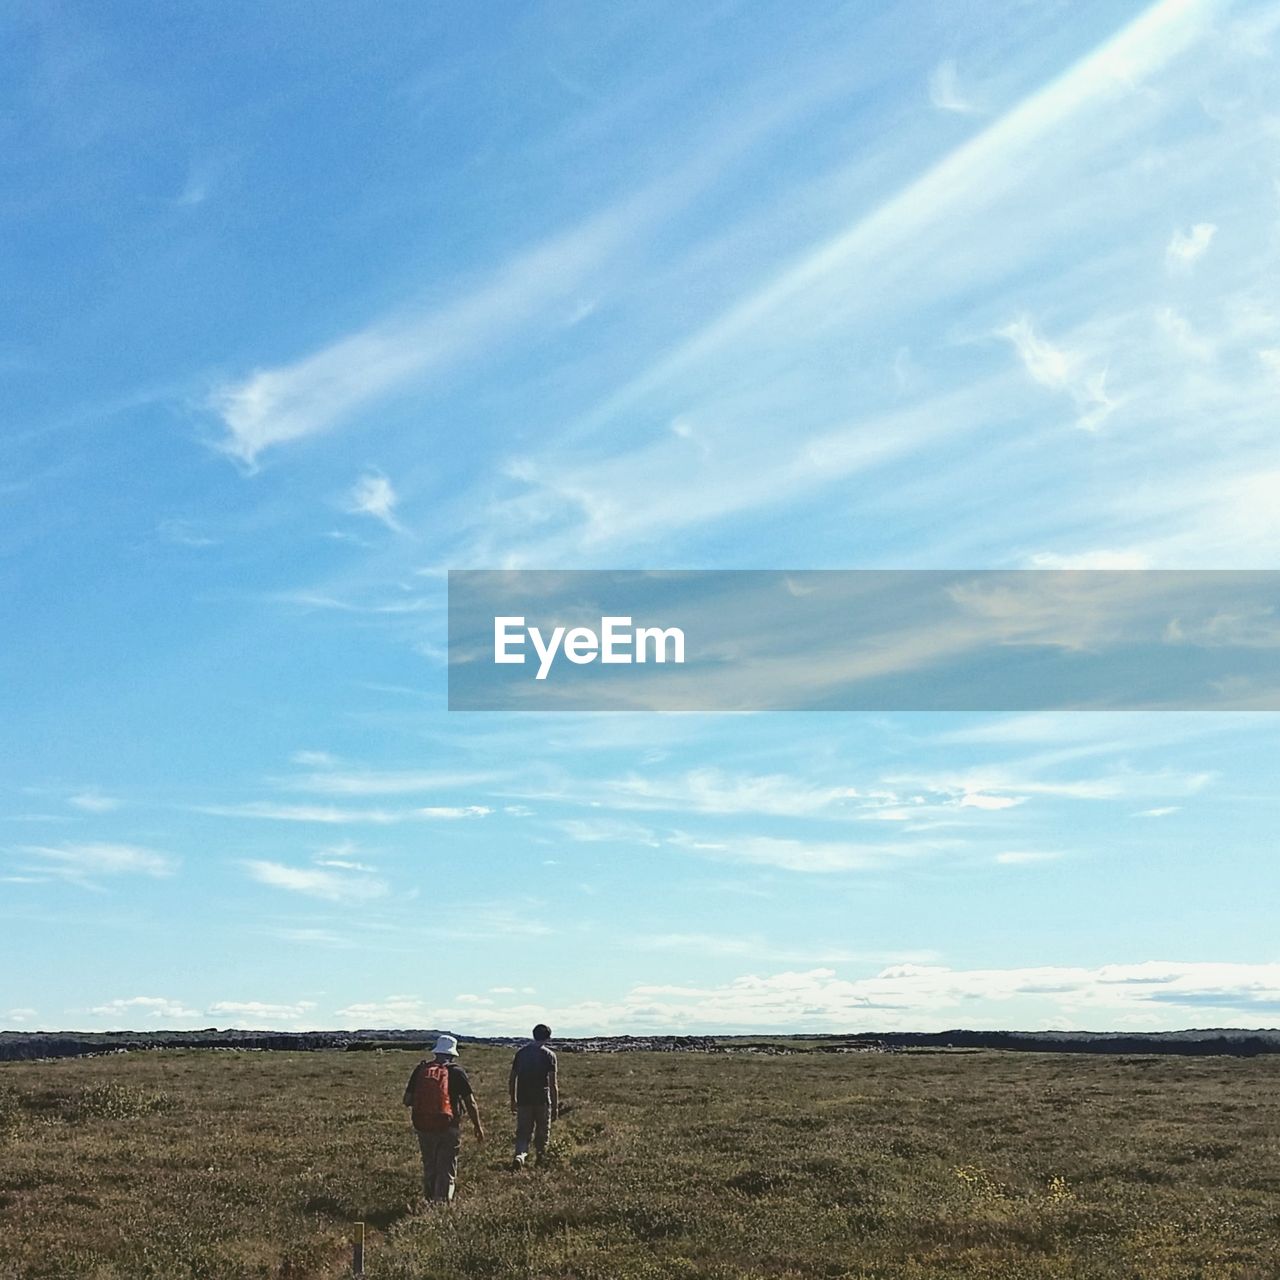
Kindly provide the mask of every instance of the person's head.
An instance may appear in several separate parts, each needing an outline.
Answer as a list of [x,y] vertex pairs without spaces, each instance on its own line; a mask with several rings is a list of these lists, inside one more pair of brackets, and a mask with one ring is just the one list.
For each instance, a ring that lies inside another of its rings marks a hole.
[[551,1029],[545,1024],[540,1023],[532,1028],[532,1035],[535,1042],[541,1043],[551,1040]]
[[433,1048],[433,1052],[437,1060],[448,1061],[456,1058],[458,1047],[456,1038],[447,1034],[442,1034],[437,1040]]

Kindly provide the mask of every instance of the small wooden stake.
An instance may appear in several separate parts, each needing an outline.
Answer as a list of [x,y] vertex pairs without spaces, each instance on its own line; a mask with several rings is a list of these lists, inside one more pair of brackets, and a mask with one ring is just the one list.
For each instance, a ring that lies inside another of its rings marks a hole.
[[352,1271],[354,1276],[364,1276],[364,1243],[365,1225],[362,1221],[354,1224],[352,1247],[353,1248]]

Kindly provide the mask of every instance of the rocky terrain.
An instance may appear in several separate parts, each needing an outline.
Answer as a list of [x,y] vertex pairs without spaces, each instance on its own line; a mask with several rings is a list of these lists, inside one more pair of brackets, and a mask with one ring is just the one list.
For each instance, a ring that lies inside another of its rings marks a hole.
[[[757,1036],[627,1035],[555,1040],[556,1050],[565,1053],[610,1053],[636,1051],[759,1054],[888,1052],[916,1050],[992,1049],[1068,1053],[1143,1055],[1163,1054],[1251,1056],[1280,1052],[1280,1029],[1205,1029],[1155,1033],[1025,1032],[957,1030],[934,1033]],[[440,1032],[434,1029],[283,1032],[208,1028],[197,1031],[42,1032],[0,1032],[0,1061],[44,1059],[173,1048],[200,1048],[222,1050],[340,1050],[356,1051],[429,1045]],[[523,1043],[519,1037],[462,1037],[464,1043],[502,1046]]]

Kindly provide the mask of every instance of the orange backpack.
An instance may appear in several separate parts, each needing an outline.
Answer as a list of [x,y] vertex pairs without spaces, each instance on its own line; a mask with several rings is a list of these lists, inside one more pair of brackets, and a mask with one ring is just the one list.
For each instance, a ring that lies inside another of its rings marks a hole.
[[420,1132],[441,1132],[449,1128],[454,1120],[449,1090],[448,1067],[442,1063],[424,1063],[417,1073],[412,1102],[412,1121],[414,1129]]

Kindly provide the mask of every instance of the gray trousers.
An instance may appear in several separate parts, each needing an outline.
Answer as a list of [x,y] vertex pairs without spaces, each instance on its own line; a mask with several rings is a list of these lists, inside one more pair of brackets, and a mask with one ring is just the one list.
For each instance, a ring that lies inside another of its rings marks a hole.
[[529,1105],[519,1104],[516,1110],[517,1121],[516,1126],[515,1151],[517,1156],[527,1154],[532,1139],[539,1157],[545,1152],[549,1138],[550,1124],[550,1109],[547,1103]]
[[440,1132],[417,1132],[423,1164],[423,1184],[425,1197],[430,1200],[447,1202],[453,1198],[456,1183],[460,1145],[460,1125],[452,1125]]

